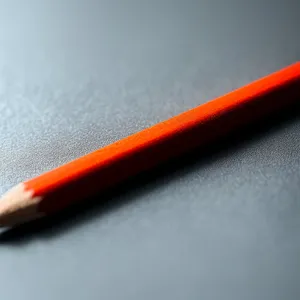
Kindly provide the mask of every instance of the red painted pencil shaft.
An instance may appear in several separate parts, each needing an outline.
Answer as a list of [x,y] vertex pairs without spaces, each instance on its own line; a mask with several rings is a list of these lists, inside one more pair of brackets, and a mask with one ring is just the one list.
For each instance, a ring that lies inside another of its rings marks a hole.
[[300,62],[294,65],[228,94],[140,132],[106,147],[43,176],[30,183],[35,189],[37,195],[47,195],[47,201],[41,202],[41,210],[46,212],[55,210],[69,204],[69,202],[76,201],[110,187],[130,177],[154,167],[165,161],[178,156],[196,147],[202,147],[236,130],[245,125],[266,117],[270,114],[283,108],[300,99]]

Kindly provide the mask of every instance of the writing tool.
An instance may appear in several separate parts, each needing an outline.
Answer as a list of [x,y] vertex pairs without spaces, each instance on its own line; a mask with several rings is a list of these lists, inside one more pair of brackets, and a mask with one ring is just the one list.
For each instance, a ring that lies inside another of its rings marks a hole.
[[75,160],[53,170],[19,184],[6,193],[0,200],[0,226],[12,226],[49,215],[61,210],[77,202],[88,198],[129,178],[185,153],[197,147],[204,147],[247,125],[255,124],[258,120],[266,118],[292,104],[300,101],[300,62],[294,64],[227,94],[132,135]]

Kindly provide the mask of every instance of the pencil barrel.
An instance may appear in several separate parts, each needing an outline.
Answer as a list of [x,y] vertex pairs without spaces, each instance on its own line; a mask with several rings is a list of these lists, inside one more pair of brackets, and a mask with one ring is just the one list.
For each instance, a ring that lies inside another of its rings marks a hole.
[[[128,150],[128,140],[124,139],[124,149],[127,149],[126,155],[119,155],[110,160],[100,166],[91,169],[87,172],[69,179],[65,184],[56,185],[55,188],[49,189],[40,205],[40,210],[47,213],[53,212],[61,209],[72,203],[91,196],[115,186],[119,183],[131,177],[160,165],[162,163],[180,156],[197,147],[205,147],[216,141],[242,129],[279,111],[292,104],[300,101],[300,70],[297,75],[286,82],[276,84],[273,88],[261,93],[256,93],[252,95],[247,95],[248,99],[241,99],[233,106],[224,107],[203,118],[196,119],[187,126],[181,126],[180,122],[180,118],[177,117],[178,125],[169,135],[165,134],[162,138],[158,138],[148,139],[146,143],[141,137],[141,142],[138,146],[134,145],[131,149]],[[122,140],[118,142],[118,148],[123,148]],[[112,157],[116,148],[111,147]],[[140,138],[137,134],[135,141]],[[201,106],[196,109],[201,111]],[[101,156],[96,158],[101,160]]]

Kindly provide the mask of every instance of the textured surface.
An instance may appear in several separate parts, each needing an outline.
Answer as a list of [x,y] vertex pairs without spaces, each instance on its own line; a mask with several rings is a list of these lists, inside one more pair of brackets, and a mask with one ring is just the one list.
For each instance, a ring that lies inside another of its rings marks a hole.
[[[17,183],[176,114],[285,66],[300,59],[299,22],[300,1],[237,1],[179,1],[89,0],[85,1],[51,0],[8,1],[0,0],[0,164],[1,170],[0,193]],[[76,214],[54,226],[41,225],[41,229],[17,235],[12,240],[0,241],[0,278],[1,298],[13,300],[56,299],[158,299],[299,299],[300,203],[300,118],[298,114],[264,132],[244,139],[242,143],[222,150],[212,157],[198,158],[158,177],[150,178],[142,184],[133,184],[131,189],[108,200],[118,204],[106,209],[98,207]]]

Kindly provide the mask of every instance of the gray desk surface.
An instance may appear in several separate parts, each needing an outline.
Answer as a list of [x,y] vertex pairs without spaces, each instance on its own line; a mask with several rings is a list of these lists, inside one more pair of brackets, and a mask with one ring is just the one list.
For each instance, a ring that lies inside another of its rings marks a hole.
[[[300,59],[299,20],[300,2],[295,0],[166,1],[124,1],[20,0],[16,1],[0,1],[0,189],[1,193],[17,183],[206,101],[296,61]],[[107,209],[97,207],[75,213],[70,217],[21,234],[0,243],[0,287],[1,299],[17,300],[148,299],[299,299],[300,254],[300,115],[251,138],[244,138],[243,142],[204,159],[197,158],[157,177],[135,184],[128,190],[105,200],[116,204]]]

